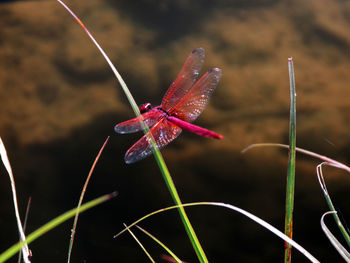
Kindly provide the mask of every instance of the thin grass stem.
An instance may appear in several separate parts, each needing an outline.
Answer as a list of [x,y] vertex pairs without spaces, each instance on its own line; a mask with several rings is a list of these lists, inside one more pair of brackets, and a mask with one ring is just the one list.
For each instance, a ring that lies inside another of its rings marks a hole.
[[[139,245],[150,260],[153,263],[155,263],[155,261],[149,253],[145,248],[143,245],[138,239],[135,235],[131,230],[129,227],[127,230],[130,234],[135,240]],[[124,223],[123,225],[126,227],[128,226]]]
[[348,233],[341,221],[335,208],[332,201],[327,189],[322,170],[322,166],[325,165],[335,166],[330,163],[324,162],[317,166],[317,173],[318,179],[328,206],[333,215],[333,217],[338,227],[348,246],[350,247],[350,238]]
[[[306,257],[312,262],[316,263],[320,262],[305,249],[293,240],[271,225],[260,218],[240,208],[233,205],[219,202],[195,202],[191,203],[188,203],[180,205],[184,207],[191,206],[196,206],[201,205],[214,206],[223,207],[240,213],[267,229],[285,241],[289,243]],[[114,239],[126,231],[140,222],[156,214],[164,212],[169,210],[178,208],[179,207],[176,205],[154,211],[137,220],[121,231],[114,236]]]
[[76,215],[78,209],[80,213],[100,204],[116,196],[118,193],[114,192],[103,196],[86,203],[80,207],[80,209],[76,208],[72,209],[55,218],[44,225],[27,236],[26,240],[17,243],[5,251],[0,255],[0,263],[4,262],[14,255],[26,244],[28,244],[35,240],[44,234],[48,232],[56,227],[60,224],[66,221]]
[[322,215],[320,222],[321,222],[321,227],[324,232],[331,243],[347,263],[350,263],[350,254],[342,245],[337,239],[331,232],[326,225],[324,221],[324,217],[329,214],[334,214],[338,212],[334,211],[328,211]]
[[[168,252],[177,263],[182,263],[182,262],[167,246],[154,236],[144,229],[137,225],[135,225],[136,227],[150,237],[162,247],[162,248]],[[124,224],[126,228],[128,226]]]
[[77,208],[78,208],[75,216],[73,225],[71,235],[68,252],[68,257],[67,262],[69,263],[70,261],[74,239],[76,231],[77,223],[79,215],[79,209],[81,206],[87,187],[93,172],[98,161],[109,139],[109,136],[108,136],[101,148],[95,159],[87,177],[81,193]]
[[[28,216],[29,216],[29,212],[31,204],[31,197],[29,197],[27,204],[25,216],[23,223],[23,230],[25,234],[27,224]],[[21,261],[22,254],[22,250],[20,250],[18,256],[18,263],[22,262]],[[29,257],[31,257],[31,252],[29,249]]]
[[159,150],[156,146],[154,139],[147,126],[143,121],[142,115],[141,115],[138,107],[133,97],[126,84],[117,70],[113,64],[103,50],[83,23],[61,0],[57,0],[75,19],[81,26],[85,31],[101,53],[109,65],[121,86],[135,114],[139,119],[145,133],[148,137],[157,163],[162,174],[169,191],[176,205],[179,205],[178,210],[186,231],[197,256],[201,263],[207,263],[208,261],[203,249],[193,228],[184,209],[181,205],[182,203],[168,169],[162,156]]
[[[286,192],[285,229],[285,233],[288,237],[292,238],[293,234],[293,220],[294,200],[295,178],[295,163],[296,149],[295,151],[296,143],[296,99],[295,82],[293,62],[292,58],[289,58],[288,61],[289,74],[290,84],[290,98],[291,102],[290,107],[289,137],[289,142],[288,165],[287,175]],[[287,242],[285,243],[284,260],[285,263],[291,263],[291,254],[292,246]]]
[[[350,173],[350,167],[335,160],[328,157],[302,148],[296,147],[296,151],[304,154],[321,160],[328,163],[332,164],[332,166],[342,169]],[[277,143],[259,143],[255,144],[252,144],[247,147],[240,152],[244,153],[254,148],[263,147],[279,147],[288,149],[289,145]]]
[[30,258],[30,254],[28,246],[26,242],[26,238],[24,232],[20,217],[18,206],[17,196],[15,182],[11,165],[8,158],[6,148],[0,136],[0,153],[2,161],[8,173],[10,179],[11,185],[12,195],[15,212],[17,222],[17,226],[19,233],[20,239],[23,244],[22,249],[23,259],[25,263],[30,263],[29,256]]
[[[350,247],[350,237],[347,231],[343,225],[335,209],[327,190],[322,171],[322,165],[326,165],[334,167],[345,170],[345,171],[350,173],[350,167],[326,156],[322,155],[300,148],[296,147],[296,151],[315,158],[322,160],[323,162],[317,166],[316,170],[318,178],[320,184],[329,209],[334,212],[333,216],[340,231],[349,247]],[[287,145],[275,143],[260,143],[258,144],[254,144],[250,145],[241,152],[244,153],[249,150],[253,148],[260,147],[269,147],[271,146],[276,147],[289,148],[289,146]]]

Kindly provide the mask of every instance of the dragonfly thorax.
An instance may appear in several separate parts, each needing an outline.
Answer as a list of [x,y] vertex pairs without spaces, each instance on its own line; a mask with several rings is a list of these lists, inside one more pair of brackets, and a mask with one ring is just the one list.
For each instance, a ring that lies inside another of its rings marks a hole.
[[146,112],[152,109],[152,105],[149,103],[144,103],[146,104],[142,104],[139,108],[139,109],[141,113],[141,114]]

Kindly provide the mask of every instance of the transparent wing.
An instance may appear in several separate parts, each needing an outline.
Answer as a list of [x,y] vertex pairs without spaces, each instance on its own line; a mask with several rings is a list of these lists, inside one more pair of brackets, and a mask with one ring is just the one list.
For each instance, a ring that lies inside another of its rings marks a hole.
[[185,121],[190,122],[194,121],[202,112],[206,106],[221,77],[222,73],[221,69],[217,68],[212,68],[205,73],[188,91],[172,108],[168,110],[169,114],[178,118]]
[[173,83],[172,83],[162,99],[161,107],[166,111],[174,106],[181,97],[183,97],[192,86],[198,78],[199,72],[204,62],[205,50],[202,48],[198,48],[193,50],[186,60],[177,77]]
[[[114,127],[115,132],[122,134],[131,133],[139,131],[143,131],[142,130],[141,124],[138,117],[126,121],[118,124]],[[162,112],[156,109],[153,109],[149,111],[142,114],[144,122],[146,123],[148,127],[152,127],[155,123],[159,121],[159,120],[163,114]]]
[[[161,149],[177,137],[181,133],[182,129],[176,125],[172,123],[165,118],[164,118],[153,126],[150,132],[153,136],[155,140],[156,145],[158,149]],[[152,147],[148,135],[144,135],[141,139],[136,142],[125,154],[125,162],[129,164],[133,163],[145,158],[151,154],[152,154]]]

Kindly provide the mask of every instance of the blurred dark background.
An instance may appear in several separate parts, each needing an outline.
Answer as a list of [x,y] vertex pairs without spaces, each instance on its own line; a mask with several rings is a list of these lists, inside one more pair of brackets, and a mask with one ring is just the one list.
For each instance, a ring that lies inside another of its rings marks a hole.
[[[81,1],[69,0],[67,4],[75,11],[100,43],[117,67],[139,104],[147,102],[157,105],[192,49],[202,46],[207,50],[203,72],[213,66],[223,68],[223,77],[207,108],[195,123],[224,134],[224,141],[209,140],[186,132],[162,151],[183,202],[202,201],[220,201],[236,205],[251,212],[283,230],[287,151],[263,147],[241,155],[241,150],[250,144],[260,142],[288,143],[289,93],[287,58],[294,57],[297,88],[297,145],[349,164],[350,142],[350,92],[349,88],[350,78],[350,2],[338,0],[286,1],[269,0],[169,1],[142,0],[138,1],[106,0]],[[15,176],[20,209],[23,216],[28,198],[33,198],[26,232],[31,232],[56,216],[76,206],[86,177],[96,155],[107,136],[111,138],[97,166],[87,190],[85,201],[113,191],[120,192],[116,198],[81,215],[78,224],[72,262],[146,262],[147,258],[132,238],[127,233],[114,240],[112,236],[123,228],[122,222],[130,223],[154,210],[173,204],[153,157],[132,165],[126,165],[123,160],[124,153],[142,134],[118,135],[113,132],[114,124],[133,117],[132,110],[107,64],[81,28],[57,2],[45,1],[5,1],[0,6],[0,134],[6,145]],[[222,208],[208,207],[187,208],[191,221],[211,262],[282,262],[284,243],[269,232],[240,215]],[[318,161],[297,155],[294,238],[322,262],[337,262],[341,260],[320,229],[320,216],[328,210],[314,172]],[[150,218],[141,225],[165,243],[182,259],[188,262],[197,262],[177,212],[173,211]],[[32,243],[33,262],[64,262],[66,258],[72,219]],[[9,179],[2,165],[0,171],[0,250],[4,251],[18,240]],[[324,171],[330,192],[345,218],[350,218],[348,200],[350,183],[349,174],[329,168]],[[157,261],[163,252],[154,242],[136,230],[134,231]],[[296,250],[293,254],[294,262],[308,262]]]

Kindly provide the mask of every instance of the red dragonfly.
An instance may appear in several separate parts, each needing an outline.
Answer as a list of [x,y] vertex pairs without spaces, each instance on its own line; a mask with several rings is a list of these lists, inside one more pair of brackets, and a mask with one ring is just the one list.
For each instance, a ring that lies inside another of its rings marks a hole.
[[[155,141],[157,148],[161,149],[177,137],[183,129],[208,138],[222,139],[223,136],[207,129],[191,124],[202,112],[207,104],[222,75],[221,69],[217,68],[210,69],[196,82],[201,68],[204,61],[205,52],[203,48],[198,48],[193,50],[186,60],[180,72],[165,94],[163,98],[160,106],[152,107],[150,103],[143,104],[140,108],[144,122],[149,127]],[[148,156],[152,153],[152,148],[149,137],[145,135],[134,144],[125,154],[125,163],[134,163]],[[143,130],[139,117],[117,124],[114,128],[116,132],[121,134],[137,132]]]

